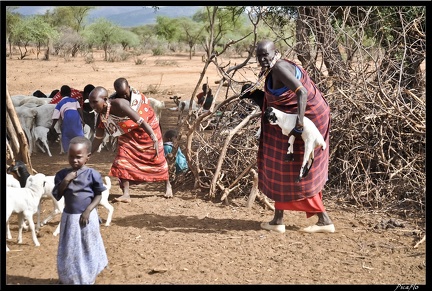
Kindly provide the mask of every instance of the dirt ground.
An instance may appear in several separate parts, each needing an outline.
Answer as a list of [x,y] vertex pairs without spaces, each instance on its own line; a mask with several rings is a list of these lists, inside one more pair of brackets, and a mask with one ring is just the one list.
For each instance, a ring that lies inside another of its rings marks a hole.
[[[256,203],[250,208],[246,208],[246,199],[236,199],[229,205],[204,199],[204,193],[193,189],[191,184],[174,189],[174,199],[163,199],[164,187],[162,183],[148,183],[132,187],[132,204],[116,203],[111,226],[100,225],[110,265],[97,277],[96,284],[264,284],[315,285],[331,284],[362,285],[394,285],[388,288],[394,290],[426,284],[426,242],[414,247],[424,234],[424,230],[414,221],[404,221],[379,211],[374,212],[339,204],[324,197],[326,208],[335,224],[336,232],[332,234],[303,234],[299,229],[316,223],[317,217],[306,219],[304,212],[290,212],[285,214],[286,233],[281,234],[260,230],[260,222],[272,220],[273,212]],[[38,89],[47,93],[66,84],[81,90],[87,84],[102,85],[112,92],[114,79],[125,76],[133,86],[145,92],[152,85],[155,93],[146,95],[165,101],[167,107],[173,107],[174,103],[168,97],[176,94],[189,99],[196,85],[203,67],[201,55],[193,57],[191,61],[184,55],[158,57],[146,56],[144,64],[136,65],[133,59],[120,62],[103,62],[101,53],[95,55],[96,63],[86,64],[81,56],[66,62],[63,58],[51,57],[50,61],[37,60],[34,56],[26,60],[6,59],[6,80],[10,95],[28,94]],[[60,219],[60,214],[41,229],[39,235],[40,247],[34,247],[29,231],[23,233],[23,244],[17,245],[16,240],[18,231],[15,216],[11,223],[12,240],[5,241],[11,250],[6,255],[6,272],[5,285],[33,285],[58,284],[56,261],[58,238],[52,235]],[[32,154],[31,161],[34,169],[49,176],[68,165],[65,155],[59,155],[60,145],[52,145],[52,158],[38,151]],[[103,176],[107,175],[114,156],[112,151],[103,150],[90,158],[89,165],[99,170]],[[164,109],[161,122],[163,129],[175,127],[176,113]],[[220,77],[212,66],[206,75],[212,88]],[[110,194],[110,201],[121,193],[117,180],[113,178]],[[42,201],[42,219],[52,210],[52,201]],[[108,212],[100,206],[99,213],[104,221]],[[242,59],[231,60],[238,63]]]

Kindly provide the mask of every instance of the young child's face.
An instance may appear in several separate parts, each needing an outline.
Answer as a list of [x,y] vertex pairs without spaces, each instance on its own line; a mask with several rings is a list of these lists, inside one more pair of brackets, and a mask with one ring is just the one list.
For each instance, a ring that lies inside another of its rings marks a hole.
[[88,160],[90,155],[89,154],[87,148],[84,144],[70,144],[68,152],[68,158],[70,166],[75,170],[79,169],[84,165],[86,164]]

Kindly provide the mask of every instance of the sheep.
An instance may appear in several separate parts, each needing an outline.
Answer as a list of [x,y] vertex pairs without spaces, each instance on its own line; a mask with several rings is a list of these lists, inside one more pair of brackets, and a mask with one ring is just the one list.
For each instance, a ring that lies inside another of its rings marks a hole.
[[162,110],[165,109],[165,105],[164,101],[160,101],[151,97],[147,99],[149,100],[151,106],[153,109],[156,115],[158,122],[160,122],[161,114],[162,114]]
[[[296,182],[299,182],[302,178],[306,177],[314,161],[314,149],[321,146],[324,151],[326,148],[326,142],[316,126],[310,119],[304,116],[304,127],[301,136],[305,144],[304,155],[302,164],[299,176]],[[282,134],[289,136],[288,145],[287,158],[284,160],[293,160],[293,145],[296,137],[292,133],[293,128],[294,130],[296,124],[297,114],[288,114],[273,107],[268,107],[265,111],[264,115],[272,125],[278,125],[282,130]]]
[[[101,195],[102,196],[101,200],[99,204],[106,208],[108,210],[108,214],[107,219],[105,223],[105,226],[110,226],[111,221],[114,210],[114,208],[108,201],[110,191],[111,187],[111,181],[109,177],[105,175],[105,181],[104,186],[108,189],[104,191],[103,191]],[[64,197],[62,197],[58,202],[59,208],[60,212],[57,212],[52,214],[47,218],[43,221],[43,223],[47,223],[52,217],[58,213],[59,213],[63,212],[64,206]],[[57,227],[53,233],[54,237],[58,235],[60,231],[60,221]],[[54,180],[53,180],[49,182],[54,185]]]
[[[177,106],[178,107],[172,108],[170,108],[170,110],[177,111],[179,111],[178,121],[177,124],[180,124],[183,112],[184,112],[190,109],[189,108],[190,102],[186,101],[180,101],[181,97],[177,96],[169,97],[171,99],[172,99]],[[198,104],[194,101],[196,100],[192,100],[192,110],[198,110],[199,108]]]
[[[8,239],[12,239],[9,227],[9,219],[12,213],[18,213],[18,219],[19,228],[18,237],[18,244],[22,244],[22,231],[24,224],[24,219],[28,220],[32,235],[32,238],[35,246],[41,246],[36,236],[35,225],[33,221],[33,216],[38,210],[41,197],[44,193],[45,175],[39,173],[28,178],[28,187],[20,188],[10,187],[6,187],[6,212],[7,234]],[[6,251],[10,250],[6,245]]]

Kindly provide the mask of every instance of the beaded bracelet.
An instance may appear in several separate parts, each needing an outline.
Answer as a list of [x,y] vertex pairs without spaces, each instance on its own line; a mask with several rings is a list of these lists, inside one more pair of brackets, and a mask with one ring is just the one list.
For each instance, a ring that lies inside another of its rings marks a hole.
[[135,122],[139,125],[137,126],[141,126],[141,125],[144,121],[145,120],[141,117]]
[[303,129],[298,129],[294,127],[293,131],[300,134],[303,132]]
[[153,142],[157,141],[157,138],[155,134],[153,132],[150,136],[150,138],[151,138]]
[[297,87],[294,92],[295,93],[297,93],[298,90],[303,87],[302,85],[298,87]]

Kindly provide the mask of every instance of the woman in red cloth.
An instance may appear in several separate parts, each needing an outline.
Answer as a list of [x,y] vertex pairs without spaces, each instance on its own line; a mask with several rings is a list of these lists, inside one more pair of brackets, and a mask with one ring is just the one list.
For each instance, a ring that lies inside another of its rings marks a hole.
[[92,154],[97,150],[104,137],[105,132],[114,137],[118,137],[118,145],[117,154],[108,175],[119,178],[120,187],[123,192],[122,196],[113,200],[113,202],[131,202],[129,190],[129,185],[145,182],[157,182],[164,181],[166,186],[166,192],[164,196],[168,198],[172,197],[172,189],[168,177],[168,165],[164,155],[162,135],[160,130],[159,123],[147,97],[138,91],[132,90],[127,86],[124,90],[128,92],[116,92],[122,96],[126,95],[130,98],[117,98],[109,99],[107,90],[102,87],[97,87],[89,94],[89,101],[90,105],[98,114],[98,120],[96,128],[95,137],[92,144]]
[[258,173],[259,189],[267,196],[275,201],[275,207],[274,218],[269,222],[261,222],[261,228],[282,233],[286,231],[283,221],[284,210],[305,211],[308,218],[314,215],[318,215],[318,222],[314,225],[307,227],[301,230],[309,233],[322,232],[334,232],[335,228],[323,205],[322,196],[322,190],[328,178],[329,146],[323,151],[319,149],[315,150],[315,157],[313,165],[306,177],[297,182],[296,181],[303,157],[304,151],[304,143],[301,137],[304,115],[312,120],[322,134],[327,145],[329,144],[330,118],[330,107],[319,90],[306,72],[301,67],[290,61],[283,59],[272,41],[265,40],[257,43],[256,56],[258,61],[262,68],[260,80],[264,80],[264,93],[263,114],[266,108],[271,106],[284,112],[298,115],[295,127],[291,133],[296,136],[294,147],[294,161],[285,161],[286,147],[281,145],[288,145],[288,136],[283,135],[280,127],[269,123],[263,115],[261,124],[261,132],[257,162],[258,162]]

